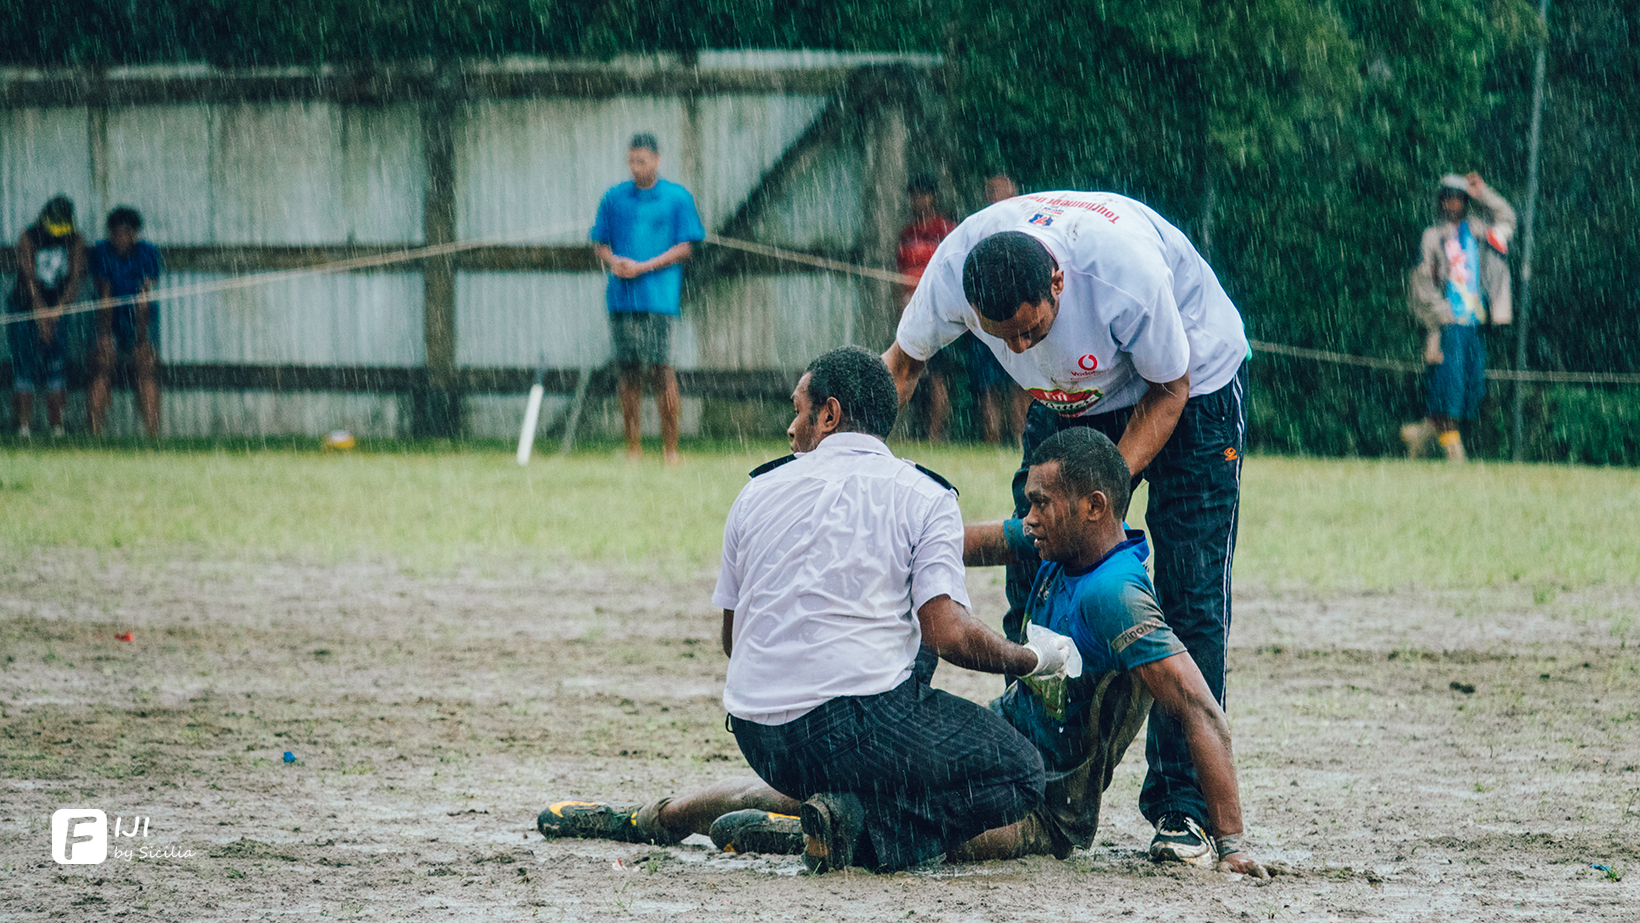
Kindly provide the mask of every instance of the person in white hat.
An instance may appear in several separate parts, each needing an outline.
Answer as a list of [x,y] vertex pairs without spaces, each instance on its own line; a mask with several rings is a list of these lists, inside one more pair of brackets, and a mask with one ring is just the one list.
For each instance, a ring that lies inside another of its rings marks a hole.
[[[1402,426],[1401,435],[1411,457],[1420,457],[1431,440],[1437,440],[1451,462],[1466,459],[1458,424],[1475,418],[1485,389],[1485,348],[1478,329],[1488,324],[1509,324],[1513,317],[1508,259],[1508,245],[1516,225],[1516,214],[1507,201],[1474,173],[1443,176],[1437,195],[1438,220],[1423,232],[1420,245],[1421,263],[1411,272],[1409,305],[1425,329],[1426,420]],[[1490,220],[1475,214],[1477,204]]]

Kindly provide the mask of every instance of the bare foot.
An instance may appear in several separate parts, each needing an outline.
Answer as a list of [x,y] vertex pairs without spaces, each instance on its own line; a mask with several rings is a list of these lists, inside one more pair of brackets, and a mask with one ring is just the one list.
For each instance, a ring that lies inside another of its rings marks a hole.
[[674,467],[678,466],[682,464],[681,455],[675,450],[667,450],[664,454],[664,462],[667,466]]
[[635,462],[641,460],[643,456],[642,448],[629,448],[626,453],[626,457],[629,462]]

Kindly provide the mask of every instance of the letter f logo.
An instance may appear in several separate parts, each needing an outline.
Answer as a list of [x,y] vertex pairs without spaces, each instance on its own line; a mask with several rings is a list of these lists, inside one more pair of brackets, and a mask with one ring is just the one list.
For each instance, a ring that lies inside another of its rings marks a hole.
[[60,864],[99,864],[107,859],[109,835],[105,812],[89,808],[66,808],[55,811],[52,817],[52,852],[54,860]]

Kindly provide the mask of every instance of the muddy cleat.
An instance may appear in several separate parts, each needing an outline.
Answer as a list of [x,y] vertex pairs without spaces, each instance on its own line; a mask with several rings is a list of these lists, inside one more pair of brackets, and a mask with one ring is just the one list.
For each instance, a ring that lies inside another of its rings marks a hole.
[[1150,846],[1150,858],[1156,862],[1178,862],[1210,869],[1217,864],[1212,840],[1195,819],[1181,812],[1168,812],[1161,817],[1156,827],[1156,833]]
[[674,845],[682,840],[658,823],[658,813],[664,802],[657,802],[646,805],[615,804],[598,802],[562,801],[548,806],[538,817],[538,829],[546,838],[584,838],[607,839],[630,843],[646,843],[656,845]]
[[744,809],[722,815],[712,823],[709,834],[714,844],[722,850],[733,853],[760,853],[786,855],[797,855],[804,852],[805,841],[800,817],[752,809]]
[[858,797],[847,793],[821,793],[802,803],[800,819],[802,832],[805,836],[804,864],[811,875],[845,869],[854,864],[855,848],[864,832],[864,809]]

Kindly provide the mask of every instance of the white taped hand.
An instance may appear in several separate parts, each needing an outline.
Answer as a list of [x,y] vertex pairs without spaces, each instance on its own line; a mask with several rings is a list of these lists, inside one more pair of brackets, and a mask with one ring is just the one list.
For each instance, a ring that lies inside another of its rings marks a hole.
[[1063,675],[1074,649],[1068,637],[1058,635],[1033,639],[1023,646],[1035,653],[1038,659],[1036,667],[1026,675],[1033,677],[1049,677]]

